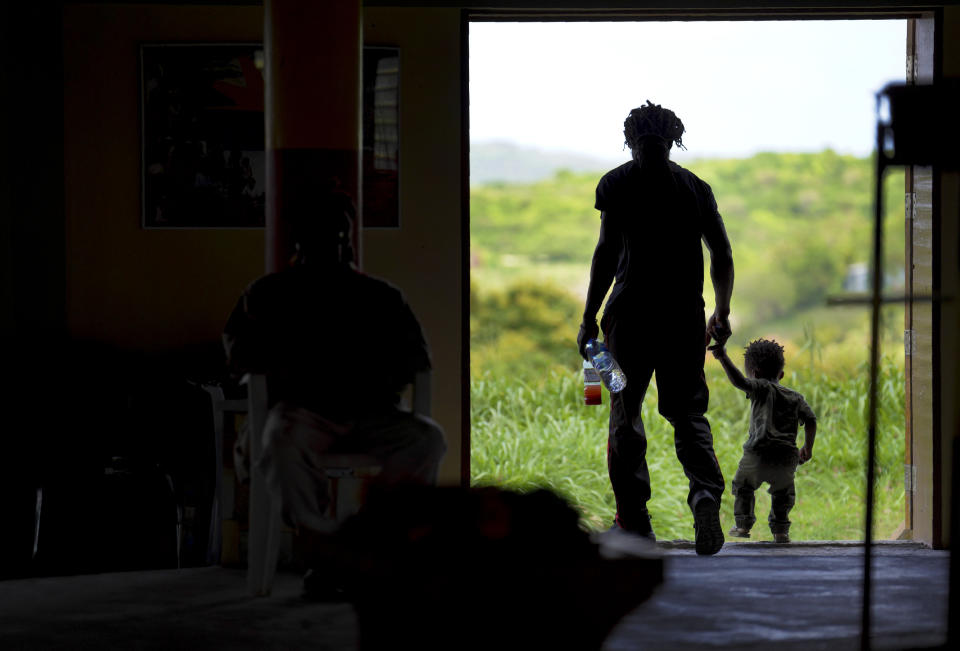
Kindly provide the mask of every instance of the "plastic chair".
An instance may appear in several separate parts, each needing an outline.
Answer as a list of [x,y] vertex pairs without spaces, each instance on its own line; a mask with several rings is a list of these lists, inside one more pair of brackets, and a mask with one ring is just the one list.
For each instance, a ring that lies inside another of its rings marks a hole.
[[215,478],[215,486],[209,526],[208,544],[205,561],[209,564],[219,564],[221,557],[222,537],[223,503],[223,444],[228,414],[247,413],[249,406],[248,398],[226,398],[223,387],[218,384],[202,384],[201,387],[210,395],[214,426],[215,466],[214,474]]
[[[244,377],[248,392],[248,422],[250,429],[250,501],[248,543],[248,588],[253,596],[266,596],[270,594],[276,571],[282,528],[282,509],[281,498],[267,489],[265,480],[257,465],[263,451],[263,432],[268,411],[267,384],[265,375],[250,374]],[[379,461],[369,455],[357,454],[331,454],[321,457],[321,464],[331,484],[331,506],[330,517],[333,522],[340,522],[359,508],[358,494],[363,484],[363,473],[379,466]],[[412,394],[412,411],[423,416],[430,416],[430,372],[421,372],[415,377]]]

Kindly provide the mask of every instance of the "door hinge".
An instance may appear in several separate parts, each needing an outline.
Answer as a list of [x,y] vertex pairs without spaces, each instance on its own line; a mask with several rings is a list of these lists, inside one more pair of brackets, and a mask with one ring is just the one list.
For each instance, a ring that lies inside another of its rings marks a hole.
[[905,464],[905,491],[909,493],[913,493],[916,491],[917,481],[917,473],[916,466],[908,464]]
[[912,222],[916,217],[917,209],[916,192],[905,193],[905,220]]
[[919,74],[918,67],[918,56],[911,54],[906,56],[905,81],[908,83],[916,83]]
[[910,329],[904,331],[904,352],[906,356],[911,356],[914,348],[914,331]]

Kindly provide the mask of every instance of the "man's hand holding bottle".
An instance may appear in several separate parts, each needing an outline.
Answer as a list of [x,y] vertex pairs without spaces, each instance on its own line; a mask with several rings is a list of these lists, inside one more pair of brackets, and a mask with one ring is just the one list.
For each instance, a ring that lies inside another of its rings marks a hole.
[[581,322],[577,338],[578,351],[583,359],[588,360],[586,349],[587,342],[593,339],[597,339],[599,335],[599,328],[595,319],[585,319]]

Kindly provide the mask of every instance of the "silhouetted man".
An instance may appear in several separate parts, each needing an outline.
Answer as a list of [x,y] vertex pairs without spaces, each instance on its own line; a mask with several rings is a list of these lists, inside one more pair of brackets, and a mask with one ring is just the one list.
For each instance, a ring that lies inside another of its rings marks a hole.
[[264,429],[264,456],[261,464],[268,486],[282,496],[284,519],[308,539],[329,532],[327,482],[316,460],[324,453],[364,453],[378,458],[383,466],[377,480],[383,484],[435,484],[439,462],[447,449],[441,429],[431,420],[398,408],[400,394],[418,372],[430,369],[431,361],[421,327],[400,291],[388,283],[357,272],[352,265],[351,226],[354,206],[344,194],[322,194],[316,214],[297,215],[293,227],[298,250],[288,269],[261,277],[246,289],[225,326],[224,341],[230,367],[237,373],[256,372],[267,375],[271,406]]
[[[674,427],[676,453],[689,480],[688,503],[694,515],[697,554],[715,554],[724,543],[718,512],[725,483],[713,449],[711,429],[704,415],[708,406],[708,392],[703,373],[705,349],[711,335],[722,344],[731,335],[728,319],[734,274],[730,245],[710,187],[691,172],[668,160],[673,143],[682,148],[683,125],[673,112],[649,102],[631,111],[624,124],[625,140],[633,159],[604,175],[596,188],[596,208],[601,211],[601,228],[590,271],[590,282],[577,344],[583,356],[586,342],[600,333],[595,318],[612,281],[616,280],[600,321],[606,342],[628,378],[625,390],[611,396],[608,448],[608,469],[617,507],[614,527],[654,538],[647,507],[651,492],[649,473],[645,458],[647,440],[641,416],[641,405],[652,374],[656,372],[660,412]],[[710,251],[716,310],[706,324],[704,320],[702,239]]]

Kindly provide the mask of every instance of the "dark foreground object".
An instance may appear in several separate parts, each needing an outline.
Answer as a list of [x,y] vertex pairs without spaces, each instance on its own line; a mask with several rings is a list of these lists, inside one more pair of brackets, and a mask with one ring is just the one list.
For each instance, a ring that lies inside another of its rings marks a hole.
[[645,555],[626,554],[608,559],[578,524],[578,513],[556,495],[544,490],[523,494],[495,489],[424,488],[396,491],[369,502],[364,512],[345,524],[331,553],[329,565],[343,571],[347,598],[354,603],[358,615],[360,647],[363,651],[404,648],[429,649],[525,649],[540,648],[599,649],[614,625],[649,597],[662,581],[663,563],[649,542],[623,537],[626,550],[632,541]]

